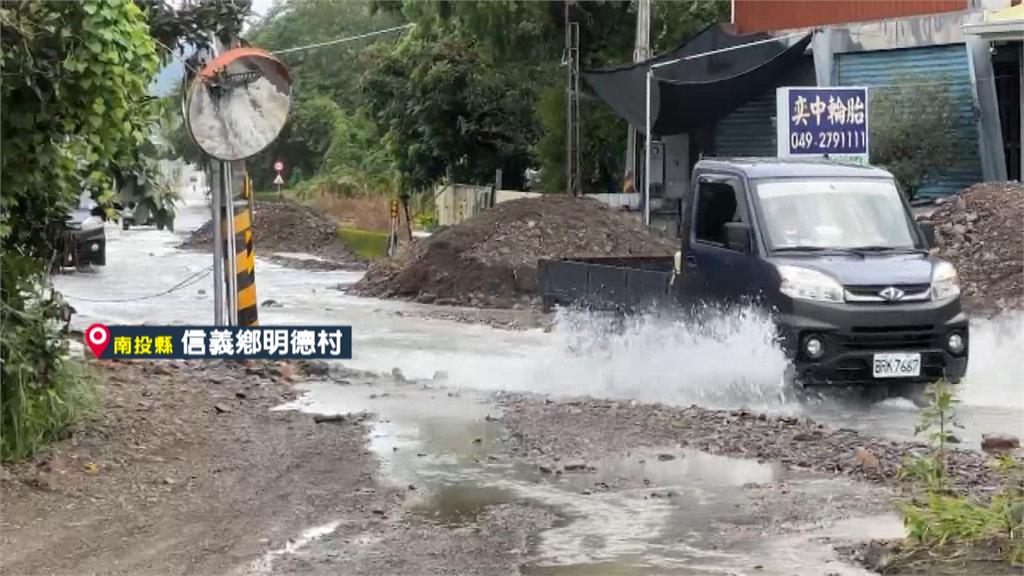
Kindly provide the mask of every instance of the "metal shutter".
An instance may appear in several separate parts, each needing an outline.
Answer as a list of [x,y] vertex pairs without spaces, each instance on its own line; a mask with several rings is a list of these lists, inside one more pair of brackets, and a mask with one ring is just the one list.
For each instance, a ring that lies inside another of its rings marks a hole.
[[[884,89],[884,84],[896,84],[905,78],[926,78],[949,83],[950,92],[957,115],[955,133],[945,136],[956,139],[960,148],[958,159],[940,180],[923,184],[917,193],[918,197],[947,196],[983,179],[977,127],[977,114],[967,50],[964,44],[868,52],[838,54],[836,65],[838,85],[872,86],[871,92]],[[923,133],[921,137],[934,137]]]
[[[738,108],[716,124],[714,131],[713,154],[720,157],[759,156],[773,157],[777,155],[775,118],[776,112],[776,90],[772,88]],[[780,82],[778,86],[816,86],[816,80],[812,57],[808,57]]]

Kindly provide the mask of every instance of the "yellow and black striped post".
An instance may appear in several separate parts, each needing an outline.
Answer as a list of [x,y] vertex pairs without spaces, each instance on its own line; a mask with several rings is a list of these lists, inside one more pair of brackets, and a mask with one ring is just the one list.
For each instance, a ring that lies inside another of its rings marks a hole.
[[236,252],[236,260],[237,296],[235,300],[237,308],[237,320],[239,326],[258,326],[258,310],[255,277],[255,257],[253,240],[252,187],[252,182],[247,173],[243,173],[241,192],[241,201],[234,204],[234,213],[233,217]]
[[387,252],[387,257],[393,257],[397,254],[398,248],[398,225],[399,219],[398,202],[396,199],[392,199],[390,205],[390,231]]

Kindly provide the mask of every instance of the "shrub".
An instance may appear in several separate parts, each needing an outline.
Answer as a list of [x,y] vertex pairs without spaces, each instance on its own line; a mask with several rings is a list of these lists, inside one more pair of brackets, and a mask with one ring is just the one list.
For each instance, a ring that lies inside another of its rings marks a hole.
[[996,540],[1003,542],[1007,561],[1016,564],[1024,562],[1024,472],[1020,463],[1011,457],[1005,457],[990,464],[1002,475],[1001,487],[988,502],[976,501],[953,492],[947,480],[946,467],[946,444],[949,438],[951,426],[957,426],[954,413],[955,397],[949,384],[943,379],[930,387],[926,397],[930,403],[923,411],[920,423],[914,431],[918,434],[926,434],[932,450],[930,454],[909,459],[900,470],[900,477],[921,479],[925,482],[924,501],[917,499],[900,506],[910,541],[910,552],[922,547],[929,549],[931,554],[943,557],[954,557],[961,554],[964,549],[976,544]]
[[99,205],[111,209],[115,194],[113,174],[115,167],[131,165],[151,119],[145,89],[155,73],[158,61],[146,17],[135,4],[126,0],[52,2],[4,2],[0,11],[3,81],[0,85],[0,116],[3,145],[0,149],[0,172],[3,206],[0,212],[0,395],[0,457],[6,460],[27,457],[43,442],[59,437],[86,407],[91,388],[69,358],[61,329],[62,302],[50,285],[48,271],[58,251],[65,216],[83,190],[91,190]]
[[872,95],[870,103],[871,160],[891,171],[909,199],[913,199],[923,183],[941,176],[947,168],[957,160],[956,149],[958,142],[955,132],[956,113],[948,84],[938,83],[933,79],[908,78],[902,83],[880,89]]
[[56,292],[43,288],[37,280],[18,281],[23,277],[17,267],[35,265],[30,260],[7,257],[4,261],[3,308],[0,348],[2,352],[2,370],[0,384],[0,456],[4,461],[21,459],[30,456],[42,444],[62,437],[68,426],[93,406],[95,397],[93,382],[86,374],[83,366],[69,359],[67,342],[60,328],[62,301]]

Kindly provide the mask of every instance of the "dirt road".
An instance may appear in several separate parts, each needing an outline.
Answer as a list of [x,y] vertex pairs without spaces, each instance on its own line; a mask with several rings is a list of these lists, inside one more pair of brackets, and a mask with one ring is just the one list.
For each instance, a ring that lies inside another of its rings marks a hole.
[[[270,409],[295,396],[290,381],[305,377],[291,365],[209,365],[164,362],[160,364],[120,363],[95,366],[103,397],[99,419],[85,422],[72,438],[33,460],[5,470],[3,484],[3,572],[9,574],[221,574],[345,572],[354,574],[436,572],[462,566],[463,572],[492,573],[512,571],[526,551],[526,537],[551,524],[554,516],[542,511],[526,513],[514,503],[488,510],[476,521],[484,532],[402,522],[400,506],[415,486],[383,486],[377,479],[378,460],[368,449],[368,415],[357,414],[318,423],[313,415]],[[310,565],[294,553],[324,534],[331,551]]]

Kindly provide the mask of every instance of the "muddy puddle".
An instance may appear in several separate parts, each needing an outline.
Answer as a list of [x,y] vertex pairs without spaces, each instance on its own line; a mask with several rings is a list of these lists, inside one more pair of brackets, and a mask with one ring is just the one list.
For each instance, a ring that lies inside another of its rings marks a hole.
[[[626,453],[610,453],[596,461],[585,462],[554,456],[529,462],[512,458],[503,448],[504,429],[492,419],[499,413],[487,393],[449,390],[436,384],[352,383],[315,382],[304,385],[305,394],[295,401],[277,408],[321,414],[374,413],[369,446],[381,462],[381,481],[406,490],[401,513],[402,522],[437,524],[451,529],[472,526],[480,516],[496,506],[516,504],[558,517],[553,526],[537,534],[524,556],[530,560],[519,568],[523,574],[724,574],[859,573],[857,569],[841,564],[832,549],[834,539],[892,536],[893,521],[902,534],[898,519],[880,513],[888,508],[878,490],[843,481],[787,471],[775,464],[716,456],[676,446]],[[877,530],[847,530],[842,522],[859,522],[858,526]],[[285,553],[302,555],[301,549]]]

